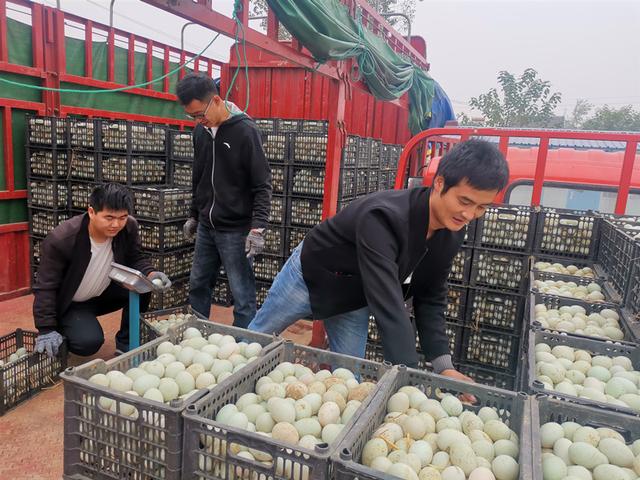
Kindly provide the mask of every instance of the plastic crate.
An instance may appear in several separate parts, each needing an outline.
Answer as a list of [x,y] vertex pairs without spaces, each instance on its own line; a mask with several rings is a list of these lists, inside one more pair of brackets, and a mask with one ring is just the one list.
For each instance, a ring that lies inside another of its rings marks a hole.
[[328,126],[329,122],[325,120],[302,120],[300,129],[301,133],[313,133],[328,134]]
[[380,170],[378,176],[378,191],[387,190],[391,188],[389,184],[389,175],[387,171]]
[[70,150],[69,155],[69,164],[70,176],[71,178],[89,181],[94,181],[98,180],[98,173],[99,169],[98,164],[98,154],[95,152]]
[[624,334],[622,342],[633,343],[636,341],[636,335],[633,330],[627,317],[627,313],[617,306],[596,304],[574,299],[560,297],[531,292],[529,299],[528,319],[532,329],[545,331],[559,333],[573,337],[584,338],[601,341],[613,341],[608,338],[590,336],[573,332],[569,332],[551,328],[544,328],[536,319],[535,306],[539,304],[544,304],[548,309],[558,309],[563,306],[571,306],[575,305],[580,306],[586,310],[586,315],[593,313],[598,313],[606,308],[614,310],[619,316],[619,325]]
[[26,151],[26,156],[28,164],[28,173],[30,177],[41,177],[64,180],[69,177],[69,167],[68,154],[67,150],[57,149],[51,149],[35,148],[27,146]]
[[164,187],[136,187],[131,189],[135,200],[135,214],[137,218],[162,222],[178,219],[189,218],[192,200],[192,190],[188,188]]
[[356,159],[356,166],[359,168],[366,168],[368,169],[371,165],[371,157],[370,159],[371,151],[371,145],[372,139],[370,138],[361,137],[358,139],[358,143]]
[[284,164],[289,162],[290,154],[290,134],[282,133],[269,133],[264,135],[263,146],[266,159],[270,162],[282,163]]
[[269,223],[275,225],[284,225],[287,219],[287,199],[289,198],[282,195],[277,195],[273,194],[271,198],[270,212],[269,217]]
[[27,115],[27,143],[33,145],[56,146],[68,145],[68,127],[67,120],[63,118]]
[[355,167],[360,137],[352,135],[348,135],[342,153],[342,165],[345,167]]
[[304,239],[308,232],[309,232],[310,228],[295,228],[291,227],[287,229],[286,236],[285,253],[284,251],[285,256],[289,256],[293,251]]
[[300,132],[301,128],[302,121],[297,119],[288,119],[276,118],[275,121],[275,128],[278,133],[296,133]]
[[151,252],[150,255],[154,270],[163,272],[171,279],[184,277],[189,275],[192,267],[194,251],[194,247],[189,247],[181,249],[164,252]]
[[30,250],[31,266],[36,267],[40,264],[41,258],[41,250],[43,238],[30,236]]
[[[472,220],[465,228],[465,235],[463,241],[463,245],[466,245],[472,247],[474,244],[476,233],[477,224],[477,220]],[[389,187],[393,189],[393,186]]]
[[595,259],[599,227],[599,219],[592,212],[547,208],[543,208],[539,214],[536,229],[534,248],[534,253],[563,257],[590,259]]
[[288,183],[288,167],[284,165],[271,163],[270,166],[272,178],[272,189],[273,193],[283,194],[287,193]]
[[30,234],[36,236],[45,237],[57,226],[64,221],[70,218],[70,215],[67,210],[54,210],[34,208],[30,208],[29,210],[30,220],[29,218]]
[[324,193],[325,173],[324,167],[320,168],[308,167],[299,167],[295,166],[291,168],[291,184],[289,189],[289,193],[296,195],[319,197],[323,197]]
[[180,161],[171,160],[171,169],[170,184],[175,187],[183,187],[192,188],[193,164],[192,162]]
[[69,192],[68,183],[64,180],[32,179],[28,182],[28,205],[37,207],[53,209],[69,209]]
[[170,289],[161,293],[157,292],[152,293],[149,305],[149,310],[162,310],[182,306],[188,304],[189,292],[189,278],[188,276],[181,279],[172,279],[172,285]]
[[325,166],[327,157],[327,144],[328,138],[327,134],[299,134],[291,136],[291,158],[294,164],[303,165],[310,165]]
[[128,185],[143,184],[164,184],[166,180],[166,162],[165,157],[157,156],[146,156],[135,154],[132,155],[126,154],[103,153],[99,155],[99,175],[102,181],[107,182],[114,182]]
[[254,270],[255,278],[264,281],[272,281],[281,269],[284,264],[284,257],[280,255],[272,255],[262,254],[255,257],[253,266]]
[[[229,403],[234,403],[241,395],[254,391],[256,381],[283,362],[301,363],[315,370],[329,366],[334,369],[339,367],[348,368],[362,380],[377,381],[380,388],[384,388],[388,366],[356,358],[286,342],[264,355],[260,361],[253,362],[242,377],[229,377],[208,395],[187,408],[184,417],[184,432],[183,478],[193,479],[252,478],[279,479],[292,478],[331,479],[329,458],[346,434],[354,425],[359,416],[368,408],[375,393],[369,395],[332,444],[321,444],[313,451],[296,445],[286,444],[255,433],[221,424],[213,420],[220,408]],[[267,466],[255,461],[245,459],[231,452],[231,444],[248,447],[269,455],[273,458],[272,466]],[[298,472],[298,476],[284,474],[276,468],[279,461],[285,468],[290,466],[293,472]]]
[[163,336],[169,332],[162,332],[154,326],[155,322],[169,318],[171,315],[184,314],[186,318],[186,321],[199,320],[208,320],[203,318],[189,306],[182,306],[163,310],[149,311],[140,314],[140,343],[142,345]]
[[477,383],[488,386],[512,391],[516,391],[516,376],[503,371],[499,371],[468,364],[459,363],[455,365],[457,370],[473,379]]
[[368,192],[369,170],[366,168],[358,168],[356,171],[356,196],[362,196],[367,194]]
[[640,261],[636,261],[634,264],[631,272],[629,284],[625,296],[624,305],[629,311],[635,323],[640,322]]
[[[384,363],[384,354],[382,345],[378,343],[367,343],[365,351],[365,360],[378,363]],[[418,368],[425,370],[430,368],[430,364],[427,362],[425,357],[422,353],[418,352]]]
[[468,288],[456,285],[449,285],[447,296],[447,308],[445,314],[447,317],[458,322],[464,322],[467,303]]
[[139,220],[139,233],[141,240],[141,244],[144,249],[155,251],[164,251],[188,246],[194,243],[193,239],[184,238],[183,227],[184,221],[180,220],[162,223],[145,220]]
[[512,375],[516,375],[517,371],[518,360],[520,344],[520,331],[516,334],[502,331],[486,329],[486,328],[477,329],[466,325],[464,329],[462,350],[461,351],[461,362],[486,367],[506,372]]
[[603,410],[569,403],[542,395],[531,398],[532,460],[533,469],[532,474],[533,480],[543,480],[540,426],[548,422],[555,422],[559,423],[572,422],[597,429],[603,427],[612,429],[621,434],[629,444],[640,438],[640,419]]
[[[0,415],[4,415],[7,411],[36,394],[43,388],[56,383],[58,374],[66,367],[67,356],[66,351],[66,344],[62,345],[58,356],[50,359],[47,355],[34,353],[35,341],[39,333],[18,329],[13,332],[0,337],[0,357],[5,363],[0,369]],[[20,348],[25,348],[28,353],[14,362],[8,363],[8,357]]]
[[356,172],[355,168],[342,168],[341,170],[340,187],[339,198],[343,200],[351,199],[355,197],[356,193]]
[[194,157],[194,152],[192,132],[188,131],[173,130],[169,130],[169,141],[170,145],[169,150],[169,154],[171,158],[180,160],[193,161]]
[[459,284],[468,284],[470,280],[472,259],[473,257],[473,252],[472,248],[462,247],[454,258],[451,270],[448,279],[449,282]]
[[528,479],[531,471],[531,434],[529,418],[530,414],[529,401],[525,394],[459,381],[417,370],[398,367],[393,369],[384,381],[384,388],[378,389],[365,414],[361,415],[340,444],[339,449],[332,457],[333,467],[333,479],[338,480],[384,480],[396,478],[365,466],[359,463],[364,446],[378,427],[382,424],[387,413],[387,403],[390,397],[402,387],[409,385],[415,386],[425,393],[431,399],[440,399],[443,391],[455,394],[465,393],[474,395],[478,401],[473,405],[464,404],[464,408],[477,413],[480,408],[486,406],[494,408],[502,420],[519,436],[519,453],[520,479]]
[[626,356],[631,359],[634,370],[640,370],[640,348],[636,345],[598,341],[593,339],[556,334],[540,330],[531,330],[529,333],[526,354],[527,361],[523,376],[523,384],[531,394],[542,393],[549,396],[574,403],[598,407],[623,413],[637,415],[638,413],[629,408],[565,394],[552,390],[545,389],[542,383],[536,380],[535,369],[535,344],[540,343],[546,343],[552,347],[562,345],[584,350],[594,355],[602,355],[610,357],[621,356]]
[[[602,279],[595,279],[558,274],[546,272],[532,271],[530,277],[530,290],[536,292],[539,290],[534,283],[537,281],[544,281],[549,280],[557,282],[572,282],[578,285],[587,285],[591,283],[597,283],[601,288],[605,299],[601,301],[589,301],[589,303],[606,304],[615,304],[621,302],[621,298],[609,286],[609,284]],[[562,296],[561,298],[574,298],[572,297],[566,297]]]
[[381,140],[377,139],[371,139],[370,146],[370,166],[379,169],[381,160],[382,148],[382,144]]
[[512,333],[519,333],[522,326],[526,300],[524,295],[478,288],[470,288],[467,301],[466,324],[478,329],[486,328],[502,330]]
[[565,267],[572,265],[581,269],[587,267],[591,268],[594,276],[591,277],[567,274],[560,274],[563,275],[569,275],[572,277],[587,278],[591,278],[596,281],[599,279],[603,279],[608,277],[603,268],[602,265],[584,260],[579,260],[542,256],[535,256],[532,260],[531,265],[532,271],[536,272],[551,273],[556,273],[554,272],[547,272],[536,267],[536,263],[541,262],[545,262],[553,264],[559,264]]
[[378,191],[379,189],[379,171],[376,166],[376,168],[372,168],[369,170],[368,185],[368,193],[373,193]]
[[[78,367],[68,369],[60,375],[64,380],[65,396],[64,406],[65,418],[64,469],[65,478],[117,479],[132,478],[177,480],[190,477],[181,475],[183,428],[182,413],[187,406],[207,393],[207,389],[201,390],[186,400],[174,401],[169,405],[115,391],[89,382],[91,375],[117,370],[125,371],[143,362],[156,358],[156,350],[159,344],[165,341],[179,342],[186,327],[196,327],[206,336],[215,333],[232,336],[246,341],[257,342],[266,347],[263,354],[267,355],[274,345],[272,337],[262,334],[206,321],[191,321],[171,330],[169,334],[155,339],[139,348],[108,361],[97,359]],[[121,413],[121,405],[129,405],[138,412],[137,419]],[[116,404],[116,411],[102,408],[98,401],[110,400]],[[253,365],[253,363],[233,374],[229,379],[243,377]]]
[[75,117],[70,117],[68,121],[69,123],[69,143],[72,148],[87,149],[92,150],[96,148],[96,138],[98,130],[98,126],[99,120],[91,118]]
[[629,283],[632,268],[634,264],[640,261],[640,241],[636,240],[625,230],[611,221],[607,220],[602,220],[600,226],[600,236],[597,259],[604,269],[607,274],[609,281],[619,295],[624,295]]
[[521,206],[494,206],[487,209],[484,215],[477,220],[477,226],[475,243],[478,247],[503,249],[512,251],[531,252],[533,245],[535,233],[537,214],[533,208]]
[[263,133],[275,133],[276,129],[276,119],[272,118],[259,118],[254,120],[259,130]]
[[101,139],[101,149],[110,151],[143,152],[151,153],[166,154],[167,150],[167,127],[163,125],[122,120],[110,120],[102,119],[100,131]]
[[529,257],[525,254],[475,248],[474,251],[470,285],[474,286],[506,290],[518,293],[523,293],[528,289]]
[[89,205],[89,198],[93,190],[97,184],[79,181],[71,181],[69,184],[70,208],[76,210],[81,210],[86,211]]
[[291,198],[290,217],[290,224],[292,225],[312,227],[321,222],[322,221],[323,199],[302,198],[294,197]]
[[274,255],[285,255],[286,235],[286,228],[279,226],[269,226],[266,230],[264,234],[265,245],[262,253]]
[[229,282],[227,278],[222,276],[218,276],[213,292],[213,296],[212,303],[221,306],[227,307],[233,305],[233,297],[231,293]]
[[260,308],[264,303],[266,299],[268,292],[271,287],[272,283],[268,282],[256,281],[256,300],[257,308]]

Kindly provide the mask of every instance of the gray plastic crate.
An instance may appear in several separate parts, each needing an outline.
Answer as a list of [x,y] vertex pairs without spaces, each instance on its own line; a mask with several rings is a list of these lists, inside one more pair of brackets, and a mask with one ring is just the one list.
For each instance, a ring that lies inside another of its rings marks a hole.
[[540,393],[574,403],[602,408],[627,414],[638,415],[638,413],[628,408],[569,395],[552,390],[545,389],[542,383],[535,379],[535,344],[540,343],[546,343],[553,347],[559,345],[564,345],[579,349],[583,349],[592,354],[613,357],[622,355],[630,358],[634,369],[640,371],[640,347],[635,345],[600,341],[581,337],[571,337],[539,330],[531,330],[528,336],[528,343],[525,353],[527,362],[523,372],[523,384],[528,391],[533,394]]
[[[374,394],[369,395],[337,438],[331,445],[321,444],[313,451],[302,447],[283,443],[261,435],[221,424],[213,420],[220,408],[229,403],[235,402],[241,395],[254,391],[256,381],[262,376],[266,375],[282,362],[301,363],[313,369],[345,367],[364,380],[377,381],[380,388],[384,388],[388,365],[294,344],[287,341],[267,353],[260,362],[254,362],[242,377],[228,378],[209,394],[188,408],[184,413],[185,429],[183,464],[183,477],[213,480],[235,478],[284,479],[305,478],[322,480],[331,478],[329,459],[346,433],[352,429],[356,420],[369,406]],[[238,456],[231,452],[231,443],[248,447],[270,455],[273,460],[271,467]],[[280,462],[286,469],[291,468],[292,475],[283,475],[275,466]]]
[[596,303],[591,303],[573,299],[548,295],[532,292],[530,295],[528,317],[529,315],[529,323],[534,330],[542,330],[559,333],[572,337],[583,338],[602,341],[611,341],[607,338],[595,337],[569,332],[545,328],[541,324],[535,320],[535,305],[542,304],[546,305],[548,309],[558,309],[563,306],[568,306],[577,305],[582,307],[586,310],[586,314],[597,313],[606,308],[608,308],[616,311],[620,317],[619,324],[624,334],[624,338],[622,342],[632,344],[636,342],[636,335],[631,326],[627,314],[619,306],[613,305],[604,305]]
[[141,313],[140,320],[140,343],[141,345],[164,335],[166,334],[161,332],[153,325],[154,322],[166,319],[171,315],[182,314],[192,316],[189,320],[207,320],[189,306],[181,306],[167,309]]
[[[536,255],[531,262],[531,267],[533,271],[541,273],[556,273],[554,272],[546,272],[535,267],[536,262],[558,263],[566,267],[570,265],[573,265],[579,268],[590,267],[593,271],[594,275],[593,280],[596,281],[604,279],[608,277],[602,265],[586,260],[562,258],[542,255]],[[572,278],[576,278],[576,275],[568,275]],[[578,277],[579,278],[592,278],[590,277]]]
[[[538,291],[534,286],[534,282],[537,280],[543,281],[547,280],[569,282],[573,282],[579,285],[587,285],[590,283],[598,283],[605,298],[603,301],[595,302],[588,302],[586,303],[603,304],[619,304],[622,300],[620,296],[611,288],[610,284],[603,279],[595,279],[545,272],[532,270],[530,274],[530,291],[536,292]],[[557,296],[560,298],[567,298],[571,299],[574,297],[569,297]]]
[[[233,336],[238,339],[259,343],[266,347],[261,356],[267,354],[281,342],[267,335],[205,321],[191,321],[177,327],[164,336],[158,338],[139,348],[108,361],[97,359],[79,367],[70,368],[61,374],[65,391],[64,412],[65,416],[64,469],[65,478],[118,479],[129,478],[174,480],[182,478],[182,469],[183,411],[190,404],[207,393],[205,388],[187,399],[173,402],[169,405],[111,390],[89,382],[89,378],[94,374],[117,370],[125,371],[145,361],[156,358],[156,347],[164,341],[180,341],[185,328],[196,327],[205,335],[216,333]],[[102,408],[98,402],[102,398],[111,399],[116,405],[117,412]],[[138,413],[137,418],[119,413],[124,404],[134,407]],[[253,365],[251,364],[232,375],[229,379],[242,379]]]
[[474,395],[478,401],[473,406],[465,404],[465,409],[476,412],[483,406],[496,408],[500,418],[519,436],[519,450],[520,480],[531,479],[531,429],[528,397],[524,394],[475,384],[452,380],[442,376],[400,366],[393,369],[385,380],[384,387],[378,390],[366,413],[358,418],[355,425],[340,444],[339,451],[332,456],[334,480],[391,480],[397,477],[374,470],[359,463],[363,448],[374,432],[384,421],[388,399],[402,386],[411,385],[418,387],[430,398],[437,398],[437,389],[443,389],[453,394],[466,393]]
[[550,422],[562,423],[569,421],[594,428],[606,427],[615,430],[623,436],[628,444],[640,438],[640,419],[607,411],[601,409],[572,404],[542,395],[531,398],[532,459],[533,471],[533,480],[543,480],[540,429],[541,425]]
[[601,232],[598,250],[598,260],[602,265],[607,274],[612,285],[620,295],[624,295],[628,285],[633,265],[639,261],[640,255],[640,241],[634,239],[632,235],[617,223],[603,219],[601,222],[600,232]]

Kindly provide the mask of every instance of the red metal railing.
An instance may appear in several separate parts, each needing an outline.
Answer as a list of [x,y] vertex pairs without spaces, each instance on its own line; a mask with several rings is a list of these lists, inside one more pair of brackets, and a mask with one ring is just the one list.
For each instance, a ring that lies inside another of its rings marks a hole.
[[[540,205],[550,140],[555,139],[582,140],[621,142],[625,144],[624,156],[620,172],[615,210],[615,214],[624,214],[628,198],[634,164],[640,138],[640,134],[632,133],[608,132],[568,131],[507,129],[493,128],[443,128],[426,130],[413,137],[406,145],[400,157],[397,174],[395,188],[400,189],[405,187],[407,173],[415,174],[429,163],[432,158],[440,156],[448,150],[454,144],[467,140],[472,137],[493,137],[499,139],[499,149],[506,156],[511,137],[531,138],[539,140],[536,166],[534,176],[532,199],[531,204],[536,207]],[[504,192],[501,192],[496,201],[502,201]],[[421,154],[417,153],[421,147]]]

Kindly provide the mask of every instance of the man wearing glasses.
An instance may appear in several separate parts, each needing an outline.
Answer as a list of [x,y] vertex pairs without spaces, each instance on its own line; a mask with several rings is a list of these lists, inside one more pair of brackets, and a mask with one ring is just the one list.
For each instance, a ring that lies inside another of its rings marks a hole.
[[234,301],[234,325],[245,328],[256,314],[256,292],[251,259],[265,248],[263,234],[268,222],[272,190],[270,168],[265,157],[260,133],[252,119],[221,98],[213,80],[203,73],[190,73],[177,84],[176,94],[187,115],[197,123],[193,132],[194,155],[191,216],[184,225],[184,235],[190,237],[196,235],[195,252],[190,278],[189,300],[193,309],[209,318],[213,291],[221,265],[225,267]]

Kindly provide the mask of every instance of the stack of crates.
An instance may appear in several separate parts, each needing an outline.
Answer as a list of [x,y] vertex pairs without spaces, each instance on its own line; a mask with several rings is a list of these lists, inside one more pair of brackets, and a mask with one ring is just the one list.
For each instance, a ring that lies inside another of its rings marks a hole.
[[194,155],[194,150],[191,131],[169,130],[169,151],[170,181],[172,186],[192,188],[192,178]]

